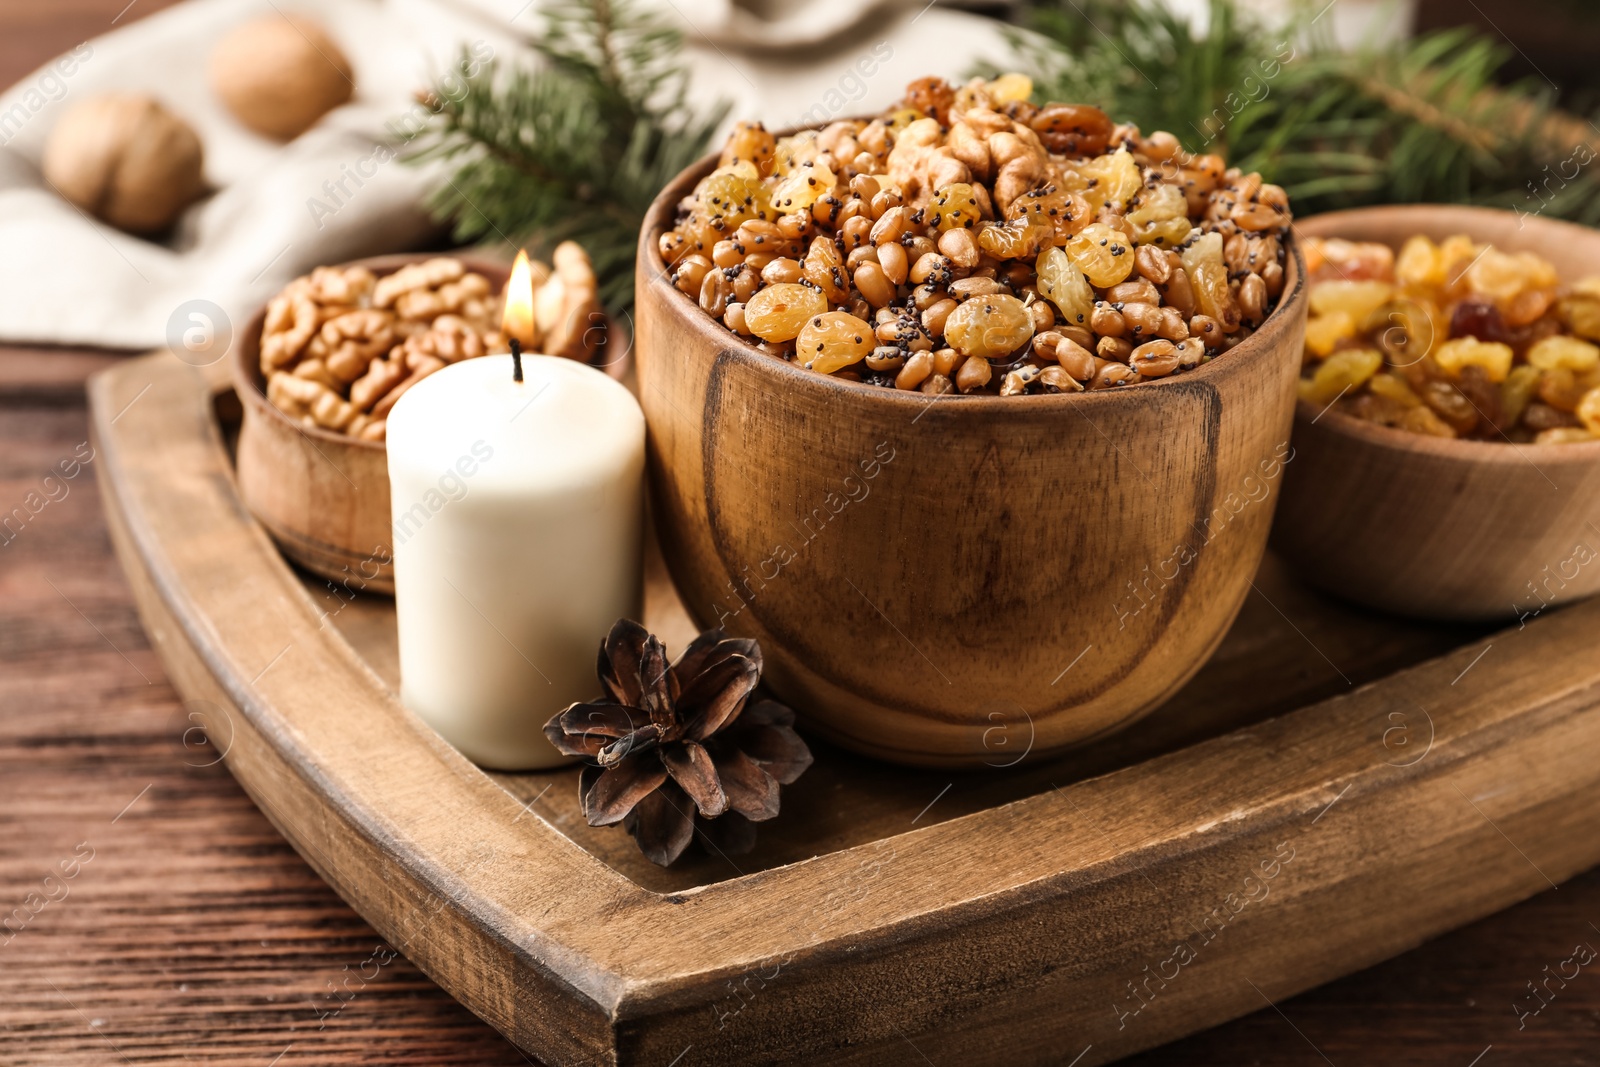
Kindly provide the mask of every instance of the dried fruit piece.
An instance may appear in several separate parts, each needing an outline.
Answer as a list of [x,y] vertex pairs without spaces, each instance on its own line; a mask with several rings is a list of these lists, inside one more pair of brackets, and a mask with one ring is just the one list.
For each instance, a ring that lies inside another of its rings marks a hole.
[[1561,301],[1558,307],[1558,313],[1562,322],[1566,324],[1571,333],[1581,338],[1600,342],[1600,293],[1592,293],[1585,291],[1579,291]]
[[931,230],[940,232],[956,228],[973,228],[981,217],[978,200],[971,185],[962,181],[941,187],[935,194],[928,208],[928,225]]
[[1143,179],[1137,164],[1126,147],[1119,147],[1115,152],[1103,155],[1079,165],[1078,170],[1088,181],[1082,195],[1096,211],[1108,205],[1124,205],[1143,189]]
[[796,338],[796,358],[810,369],[830,374],[860,361],[872,352],[877,342],[870,324],[846,312],[830,311],[816,316],[806,322]]
[[1510,346],[1500,343],[1480,341],[1472,337],[1463,337],[1448,341],[1438,347],[1433,354],[1437,365],[1447,373],[1459,377],[1468,366],[1480,367],[1490,380],[1497,383],[1505,381],[1510,371],[1514,353]]
[[746,161],[740,161],[715,171],[701,182],[697,189],[697,212],[707,220],[724,220],[729,230],[747,220],[768,218],[772,214],[769,189],[761,180],[754,164]]
[[1489,342],[1507,343],[1512,339],[1502,312],[1491,301],[1469,298],[1459,302],[1450,316],[1450,337],[1456,338],[1468,336]]
[[1140,193],[1136,204],[1127,214],[1127,220],[1137,226],[1187,216],[1187,199],[1177,185],[1159,184]]
[[1528,364],[1541,370],[1554,370],[1560,367],[1579,374],[1594,370],[1600,363],[1600,346],[1570,337],[1558,335],[1542,339],[1530,347],[1526,356]]
[[1093,211],[1086,200],[1079,194],[1061,189],[1053,184],[1021,194],[1011,201],[1006,210],[1006,220],[1014,222],[1025,218],[1031,223],[1051,226],[1056,241],[1065,241],[1093,220]]
[[1214,318],[1222,327],[1222,333],[1231,333],[1238,328],[1240,313],[1232,291],[1227,288],[1227,268],[1213,262],[1202,262],[1189,272],[1189,282],[1194,288],[1196,310],[1209,318]]
[[1370,392],[1404,408],[1414,408],[1424,403],[1403,377],[1393,373],[1383,372],[1375,375],[1367,382]]
[[1346,311],[1336,311],[1328,314],[1315,316],[1308,320],[1306,328],[1305,347],[1313,355],[1320,359],[1332,354],[1339,342],[1356,336],[1356,325],[1354,320]]
[[906,107],[936,119],[943,125],[949,125],[949,110],[955,99],[955,90],[940,77],[926,77],[913,82],[908,86],[904,102]]
[[1591,434],[1600,435],[1600,386],[1589,390],[1580,401],[1575,413]]
[[945,324],[944,336],[948,344],[962,355],[995,358],[1010,354],[1025,345],[1033,335],[1033,320],[1022,301],[1013,296],[998,294],[963,301],[951,312]]
[[1052,238],[1053,230],[1047,225],[1005,225],[996,224],[982,226],[977,232],[978,247],[983,253],[995,259],[1015,259],[1033,256],[1044,243]]
[[819,290],[796,283],[779,283],[756,292],[746,304],[744,313],[746,325],[753,334],[769,342],[779,343],[795,339],[809,320],[827,311],[827,301]]
[[1039,134],[1040,139],[1051,152],[1073,155],[1094,155],[1103,152],[1109,143],[1114,127],[1110,117],[1098,108],[1086,105],[1062,104],[1049,104],[1039,110],[1029,121],[1031,128]]
[[1476,428],[1480,421],[1480,413],[1472,401],[1453,385],[1448,382],[1433,380],[1424,383],[1420,394],[1426,405],[1459,434],[1465,434]]
[[1412,432],[1453,439],[1457,435],[1451,426],[1439,418],[1432,409],[1424,405],[1408,410],[1401,419],[1400,427]]
[[[1215,321],[1225,333],[1232,333],[1238,328],[1241,315],[1228,284],[1226,267],[1223,261],[1221,235],[1212,231],[1182,251],[1182,263],[1199,313]],[[1330,307],[1327,311],[1338,310]]]
[[1134,239],[1139,245],[1172,248],[1181,246],[1192,234],[1194,230],[1193,225],[1187,217],[1179,217],[1155,222],[1135,228]]
[[1506,424],[1514,426],[1520,421],[1530,402],[1537,393],[1542,371],[1534,366],[1523,365],[1514,367],[1501,386],[1501,408]]
[[771,173],[775,159],[777,143],[775,137],[759,122],[740,122],[735,125],[724,146],[719,162],[722,168],[742,161],[751,163],[763,177]]
[[1527,253],[1509,254],[1491,246],[1476,257],[1467,269],[1463,279],[1474,293],[1484,295],[1501,303],[1509,302],[1525,289],[1554,287],[1559,281],[1551,265],[1540,257]]
[[1062,248],[1053,247],[1041,252],[1036,261],[1037,285],[1040,293],[1055,304],[1067,325],[1087,325],[1094,308],[1095,300],[1093,291],[1086,276],[1074,264]]
[[1438,246],[1425,235],[1414,235],[1404,243],[1395,265],[1395,273],[1398,280],[1404,285],[1416,287],[1440,287],[1446,282],[1445,267]]
[[1360,281],[1365,280],[1391,280],[1394,276],[1394,253],[1388,246],[1372,242],[1357,242],[1336,238],[1327,239],[1307,238],[1302,245],[1310,281],[1317,285],[1328,280]]
[[1390,283],[1379,281],[1346,281],[1341,279],[1319,283],[1311,289],[1309,301],[1312,314],[1322,315],[1340,311],[1347,312],[1355,322],[1365,322],[1370,315],[1393,298],[1395,289]]
[[992,102],[998,106],[1014,102],[1027,101],[1033,94],[1033,80],[1026,75],[1012,72],[1003,74],[985,84],[985,88]]
[[1095,223],[1087,227],[1066,243],[1065,252],[1069,260],[1094,286],[1105,288],[1123,281],[1131,274],[1135,265],[1134,251],[1125,234],[1103,223]]
[[1589,383],[1565,368],[1559,367],[1551,370],[1544,371],[1541,377],[1538,391],[1540,399],[1546,404],[1563,412],[1574,412],[1589,387]]
[[1363,384],[1375,375],[1382,365],[1382,356],[1377,350],[1361,348],[1337,351],[1320,363],[1311,379],[1302,378],[1299,383],[1299,397],[1324,407]]
[[837,180],[831,170],[818,162],[804,162],[797,167],[771,191],[771,206],[779,214],[786,214],[811,208],[817,201],[832,191]]
[[812,241],[805,257],[802,261],[802,273],[823,295],[831,303],[846,303],[849,295],[850,277],[845,268],[845,259],[834,239],[818,235]]

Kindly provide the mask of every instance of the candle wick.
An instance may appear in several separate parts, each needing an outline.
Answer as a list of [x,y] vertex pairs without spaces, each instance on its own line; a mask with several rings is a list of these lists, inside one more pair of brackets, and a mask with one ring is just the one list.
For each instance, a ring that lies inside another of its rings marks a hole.
[[510,340],[510,346],[513,363],[513,381],[521,383],[524,379],[521,357],[521,342],[513,336]]

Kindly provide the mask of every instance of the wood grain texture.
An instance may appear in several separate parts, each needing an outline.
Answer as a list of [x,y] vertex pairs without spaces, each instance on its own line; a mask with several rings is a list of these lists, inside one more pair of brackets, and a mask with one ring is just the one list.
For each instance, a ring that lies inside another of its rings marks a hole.
[[[1081,1063],[1104,1062],[1367,965],[1593,864],[1600,772],[1585,751],[1600,740],[1600,666],[1591,654],[1600,605],[1576,606],[1494,640],[1523,650],[1477,663],[1474,644],[1330,701],[1243,727],[1082,781],[1066,770],[1050,789],[925,827],[918,825],[781,866],[666,893],[644,888],[449,750],[407,712],[332,627],[230,496],[226,457],[200,378],[169,359],[151,358],[99,378],[92,392],[99,413],[148,385],[148,395],[115,425],[96,419],[114,526],[150,631],[182,693],[215,703],[233,727],[228,765],[306,858],[392,941],[429,914],[428,937],[404,941],[409,957],[498,1028],[553,1063],[881,1062],[910,1037],[953,1057],[982,1060],[1002,1044],[1011,1062],[1049,1063],[1079,1037],[1092,1046]],[[1170,966],[1175,943],[1202,938],[1201,955],[1128,1025],[1144,963]],[[1410,841],[1392,833],[1399,811],[1421,819]],[[1240,896],[1262,894],[1245,922]],[[1515,864],[1504,861],[1507,836],[1520,848]]]
[[[1375,424],[1301,402],[1295,423],[1296,462],[1287,469],[1273,544],[1304,579],[1339,596],[1386,611],[1427,618],[1508,620],[1600,592],[1600,566],[1584,565],[1600,554],[1600,442],[1554,445],[1446,440]],[[1533,251],[1551,261],[1567,282],[1593,274],[1600,259],[1600,232],[1564,222],[1481,208],[1424,205],[1362,209],[1319,216],[1296,224],[1301,235],[1376,241],[1397,248],[1418,232],[1439,241],[1461,232],[1509,252]]]
[[665,558],[690,613],[702,624],[761,641],[770,685],[813,730],[866,755],[915,765],[977,767],[994,762],[993,737],[1028,730],[1038,754],[1053,753],[1124,728],[1181,688],[1217,646],[1247,594],[1264,549],[1288,442],[1305,311],[1297,251],[1290,249],[1282,302],[1252,338],[1201,368],[1134,388],[1031,397],[939,396],[863,386],[772,359],[711,318],[672,284],[657,247],[680,202],[716,163],[710,156],[660,193],[641,231],[637,275],[640,398],[649,426],[649,480]]

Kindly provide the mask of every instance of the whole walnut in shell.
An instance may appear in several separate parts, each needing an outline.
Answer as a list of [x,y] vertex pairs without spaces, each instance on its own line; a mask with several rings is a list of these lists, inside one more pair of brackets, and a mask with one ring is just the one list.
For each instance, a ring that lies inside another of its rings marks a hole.
[[275,14],[238,26],[217,45],[211,57],[210,76],[214,90],[237,119],[256,132],[280,141],[297,137],[329,111],[347,102],[354,91],[351,63],[318,21],[296,14]]
[[89,98],[72,107],[50,132],[42,162],[43,175],[59,193],[88,213],[131,233],[153,233],[166,229],[204,190],[202,144],[193,129],[152,97],[135,94],[107,94]]

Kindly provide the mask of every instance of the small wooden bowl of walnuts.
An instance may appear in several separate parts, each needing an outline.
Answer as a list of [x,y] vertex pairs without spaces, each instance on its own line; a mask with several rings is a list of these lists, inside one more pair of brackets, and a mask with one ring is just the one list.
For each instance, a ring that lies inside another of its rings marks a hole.
[[1296,223],[1307,252],[1310,309],[1294,441],[1272,543],[1308,581],[1336,595],[1398,614],[1449,620],[1528,619],[1557,604],[1600,592],[1600,232],[1574,224],[1506,211],[1443,205],[1406,205],[1329,213]]
[[640,393],[650,432],[652,497],[664,555],[688,609],[704,624],[761,640],[770,684],[818,733],[876,757],[921,765],[1004,766],[1122,729],[1165,699],[1207,659],[1243,602],[1264,548],[1292,415],[1304,307],[1284,192],[1209,155],[1187,155],[1173,135],[1119,126],[1092,105],[1031,103],[1028,78],[1009,75],[956,87],[928,78],[887,115],[783,135],[743,125],[723,151],[683,173],[655,202],[641,235],[637,289]]
[[[450,363],[510,349],[500,332],[501,296],[510,266],[465,256],[393,255],[319,269],[291,283],[251,320],[235,350],[233,373],[244,414],[237,449],[237,475],[242,499],[289,558],[349,590],[392,593],[391,519],[384,433],[387,413],[408,388]],[[597,301],[595,279],[586,254],[571,242],[556,248],[553,267],[533,263],[538,340],[531,350],[597,363],[617,378],[625,372],[626,352],[608,358],[608,322]]]

